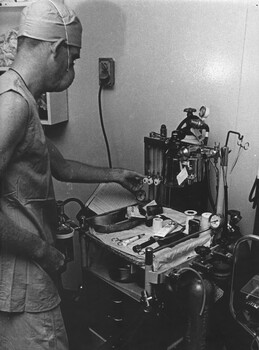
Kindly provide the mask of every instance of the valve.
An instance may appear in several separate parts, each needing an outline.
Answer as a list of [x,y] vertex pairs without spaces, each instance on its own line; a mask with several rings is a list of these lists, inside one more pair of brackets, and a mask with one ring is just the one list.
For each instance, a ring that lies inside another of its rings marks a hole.
[[194,116],[193,113],[197,112],[196,111],[196,109],[194,108],[185,108],[183,111],[187,113],[187,117],[191,117],[190,118]]
[[199,246],[195,248],[195,252],[201,257],[201,260],[205,260],[206,257],[211,253],[211,249],[208,247],[203,246]]

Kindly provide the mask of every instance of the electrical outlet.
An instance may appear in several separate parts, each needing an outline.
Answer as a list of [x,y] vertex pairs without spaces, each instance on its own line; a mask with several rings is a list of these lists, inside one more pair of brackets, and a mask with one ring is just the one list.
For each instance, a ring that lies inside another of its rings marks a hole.
[[115,63],[113,59],[111,58],[99,58],[99,85],[102,85],[104,89],[105,88],[111,88],[114,86],[115,80]]

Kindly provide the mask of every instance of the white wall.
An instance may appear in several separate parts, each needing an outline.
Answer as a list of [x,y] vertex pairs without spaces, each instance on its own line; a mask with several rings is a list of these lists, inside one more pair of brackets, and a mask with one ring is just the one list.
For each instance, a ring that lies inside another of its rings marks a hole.
[[[199,108],[204,104],[210,107],[211,112],[208,122],[211,131],[209,145],[219,142],[223,147],[229,130],[237,131],[244,135],[244,140],[250,142],[250,150],[241,152],[236,168],[228,178],[229,192],[229,208],[240,210],[243,218],[240,224],[242,232],[246,234],[251,233],[253,228],[254,212],[248,200],[248,195],[256,174],[258,165],[258,144],[259,78],[259,1],[245,0],[232,1],[158,0],[65,0],[77,12],[83,24],[83,46],[80,60],[76,65],[76,80],[69,90],[69,107],[70,119],[67,126],[60,126],[50,131],[50,135],[66,156],[98,165],[107,165],[107,156],[99,120],[97,99],[98,91],[98,57],[114,57],[116,74],[114,90],[104,91],[102,96],[104,120],[112,154],[113,166],[127,167],[143,172],[143,138],[151,131],[159,131],[161,123],[166,124],[170,133],[185,116],[182,110],[187,107]],[[76,185],[55,183],[59,199],[75,196],[85,201],[93,189],[94,185]],[[235,145],[235,137],[231,137],[230,144],[232,151],[229,157],[230,169],[239,149]]]

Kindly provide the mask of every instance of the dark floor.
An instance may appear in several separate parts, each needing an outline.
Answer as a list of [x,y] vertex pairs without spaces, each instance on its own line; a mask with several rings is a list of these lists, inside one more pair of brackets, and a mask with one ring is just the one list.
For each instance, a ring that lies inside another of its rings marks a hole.
[[[166,319],[145,313],[141,311],[137,313],[129,327],[127,321],[123,323],[118,320],[116,325],[110,326],[109,322],[99,320],[99,314],[106,313],[101,301],[97,303],[83,291],[81,293],[68,291],[64,291],[62,298],[62,310],[70,343],[70,350],[108,350],[112,349],[121,350],[185,350],[201,350],[200,347],[196,347],[189,345],[184,346],[181,340],[181,330],[173,325],[174,335],[169,348],[167,340],[167,329]],[[250,350],[252,340],[242,328],[234,322],[230,314],[226,310],[226,304],[223,301],[216,306],[213,314],[211,327],[212,331],[209,337],[208,344],[205,350]],[[106,342],[94,334],[96,327],[100,326],[104,330],[103,334]],[[134,311],[132,305],[129,305],[129,312]],[[100,290],[96,290],[95,296],[99,296]],[[109,337],[109,333],[116,334],[113,338]],[[116,338],[119,333],[124,336]],[[93,329],[93,332],[89,330],[89,327]],[[127,330],[125,334],[123,326]],[[103,304],[107,305],[105,299]]]

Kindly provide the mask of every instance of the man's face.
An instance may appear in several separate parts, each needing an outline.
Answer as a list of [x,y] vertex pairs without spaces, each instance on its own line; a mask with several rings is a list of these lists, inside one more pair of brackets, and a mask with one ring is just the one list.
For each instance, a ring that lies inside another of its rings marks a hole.
[[64,43],[58,48],[58,54],[55,61],[55,70],[51,80],[52,80],[53,91],[59,92],[64,90],[68,88],[72,83],[74,79],[75,75],[74,66],[75,60],[80,59],[80,48],[74,46],[70,46]]

